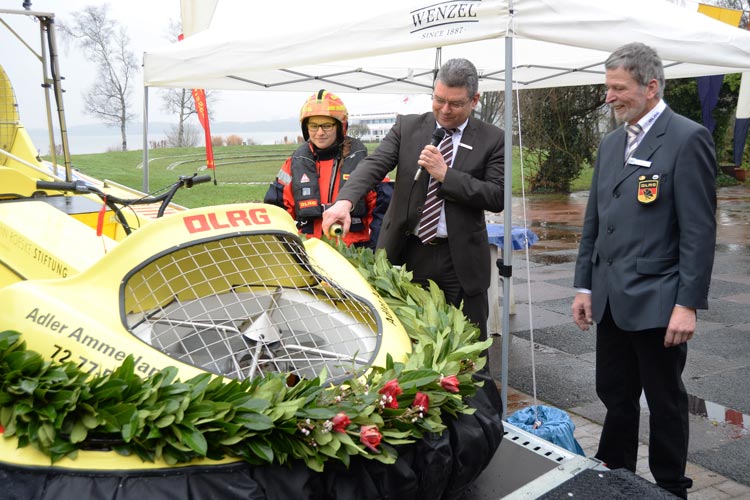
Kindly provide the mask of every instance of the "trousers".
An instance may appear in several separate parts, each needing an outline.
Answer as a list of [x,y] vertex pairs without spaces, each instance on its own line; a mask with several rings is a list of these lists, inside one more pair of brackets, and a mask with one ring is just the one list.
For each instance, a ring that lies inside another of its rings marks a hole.
[[637,456],[640,416],[640,395],[644,392],[649,410],[649,466],[657,485],[682,498],[687,498],[687,489],[692,486],[692,480],[685,476],[689,438],[688,395],[681,378],[687,356],[687,343],[668,348],[663,345],[666,328],[638,331],[626,331],[619,328],[613,320],[608,304],[602,320],[597,326],[596,363],[596,391],[607,410],[597,455],[610,469],[625,468],[635,472]]

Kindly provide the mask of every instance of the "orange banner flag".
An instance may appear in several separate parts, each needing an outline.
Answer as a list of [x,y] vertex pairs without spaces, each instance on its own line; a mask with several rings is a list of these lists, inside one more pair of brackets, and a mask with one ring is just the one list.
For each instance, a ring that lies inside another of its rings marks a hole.
[[[206,97],[204,89],[192,89],[192,93],[198,118],[200,123],[204,129],[205,137],[207,168],[214,170],[215,168],[210,129],[210,122],[207,107]],[[184,37],[181,33],[178,37],[179,41],[183,40]]]
[[198,118],[205,132],[206,156],[208,169],[215,169],[215,168],[210,129],[210,122],[208,114],[206,99],[204,89],[192,89],[192,94],[195,104]]

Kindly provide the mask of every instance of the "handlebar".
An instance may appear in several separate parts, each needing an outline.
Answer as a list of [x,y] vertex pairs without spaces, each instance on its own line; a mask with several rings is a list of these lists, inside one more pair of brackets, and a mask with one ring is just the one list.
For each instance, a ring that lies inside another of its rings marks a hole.
[[[101,196],[106,195],[94,186],[88,184],[84,181],[78,180],[70,182],[60,181],[45,181],[37,180],[36,185],[37,189],[58,191],[65,192],[72,192],[80,194],[84,194],[93,193]],[[189,176],[180,176],[179,180],[170,187],[185,187],[190,188],[194,185],[211,181],[211,175],[193,175]],[[142,203],[153,203],[160,200],[160,197],[147,197],[128,200],[117,198],[116,199],[123,204]]]
[[37,189],[62,191],[63,192],[88,193],[90,192],[89,187],[84,181],[77,180],[72,182],[54,181],[37,181],[36,185]]
[[96,194],[116,215],[127,234],[131,234],[131,229],[126,219],[121,212],[121,207],[133,205],[161,203],[156,218],[163,216],[165,210],[178,190],[183,187],[190,188],[197,184],[209,182],[212,176],[192,174],[187,176],[180,176],[178,181],[173,184],[163,193],[156,196],[148,195],[141,198],[125,199],[103,192],[98,188],[81,180],[71,182],[57,181],[36,181],[37,189],[65,192],[71,192],[79,194]]
[[203,175],[197,175],[180,177],[180,180],[185,180],[185,186],[189,188],[193,185],[202,183],[206,182],[210,182],[212,176],[205,174]]

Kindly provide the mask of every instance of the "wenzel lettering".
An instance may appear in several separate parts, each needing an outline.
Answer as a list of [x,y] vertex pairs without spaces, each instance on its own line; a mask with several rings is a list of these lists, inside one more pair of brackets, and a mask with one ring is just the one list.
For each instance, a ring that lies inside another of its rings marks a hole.
[[213,212],[206,214],[199,214],[187,216],[183,218],[184,223],[189,233],[196,233],[206,231],[236,227],[246,227],[269,224],[271,220],[265,208],[257,208],[259,209],[241,210],[230,210],[223,212]]
[[461,2],[450,2],[417,10],[411,12],[413,27],[418,28],[413,31],[417,31],[441,25],[465,22],[478,22],[473,18],[477,18],[477,6],[480,1],[463,1]]

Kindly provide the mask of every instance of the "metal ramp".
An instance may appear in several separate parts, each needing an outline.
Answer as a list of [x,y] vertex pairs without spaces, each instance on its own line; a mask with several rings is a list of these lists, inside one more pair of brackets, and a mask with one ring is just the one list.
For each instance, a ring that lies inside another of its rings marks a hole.
[[476,480],[462,500],[519,499],[535,499],[559,486],[583,471],[591,469],[607,470],[599,460],[577,455],[521,429],[507,422],[503,422],[505,433],[503,440],[490,463]]

